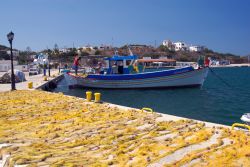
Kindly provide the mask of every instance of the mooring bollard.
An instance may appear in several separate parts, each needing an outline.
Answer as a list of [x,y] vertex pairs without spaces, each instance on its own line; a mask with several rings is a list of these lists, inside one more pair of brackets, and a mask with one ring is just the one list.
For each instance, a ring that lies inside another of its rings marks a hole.
[[91,91],[87,91],[86,94],[86,99],[89,103],[91,101],[92,97],[92,92]]
[[44,75],[44,81],[47,81],[48,80],[46,75],[45,77]]
[[101,93],[96,93],[94,94],[95,96],[95,101],[96,103],[100,102],[101,98]]
[[31,89],[33,88],[33,82],[28,82],[28,88]]

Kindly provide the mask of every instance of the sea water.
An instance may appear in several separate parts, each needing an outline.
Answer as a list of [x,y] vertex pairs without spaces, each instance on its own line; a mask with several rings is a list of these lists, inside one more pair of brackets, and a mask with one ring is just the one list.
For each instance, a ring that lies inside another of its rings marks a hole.
[[213,68],[213,73],[210,71],[206,80],[203,86],[199,88],[190,88],[168,89],[157,89],[123,90],[88,89],[68,89],[65,79],[58,83],[58,87],[53,91],[58,92],[62,92],[65,94],[80,97],[85,97],[85,92],[89,90],[93,92],[101,92],[103,101],[126,106],[138,108],[148,107],[153,109],[154,111],[168,114],[200,120],[223,124],[230,125],[236,122],[241,122],[240,118],[243,113],[250,112],[250,67],[233,67],[231,68]]

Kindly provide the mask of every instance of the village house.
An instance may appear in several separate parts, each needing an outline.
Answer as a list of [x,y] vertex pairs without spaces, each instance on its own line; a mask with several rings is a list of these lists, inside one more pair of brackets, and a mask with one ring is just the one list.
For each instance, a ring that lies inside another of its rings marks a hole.
[[[18,57],[19,55],[19,51],[17,50],[12,49],[14,50],[12,50],[13,56],[14,57]],[[10,55],[11,53],[11,51],[9,50],[7,50],[7,54]]]
[[168,49],[172,51],[175,50],[175,46],[173,42],[169,40],[164,40],[162,44],[162,45],[167,47]]
[[174,42],[174,43],[169,40],[164,40],[162,44],[162,45],[167,47],[170,50],[179,51],[183,51],[198,52],[203,51],[205,48],[206,47],[198,45],[194,45],[188,46],[186,43],[182,42]]
[[[11,68],[11,60],[0,60],[0,72],[6,72],[10,70]],[[13,65],[16,66],[17,65],[17,61],[13,61]]]
[[175,42],[174,45],[175,47],[175,51],[187,51],[188,49],[187,45],[183,42]]
[[195,46],[190,46],[189,49],[189,51],[194,52],[199,52],[204,50],[206,48],[204,46],[194,45]]

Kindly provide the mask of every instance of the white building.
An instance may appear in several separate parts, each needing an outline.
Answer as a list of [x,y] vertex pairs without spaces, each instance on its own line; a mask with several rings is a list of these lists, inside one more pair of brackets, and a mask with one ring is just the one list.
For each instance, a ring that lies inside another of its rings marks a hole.
[[175,42],[174,44],[173,42],[175,49],[175,51],[184,51],[188,50],[188,49],[187,45],[183,42]]
[[69,53],[71,50],[68,48],[62,48],[58,50],[60,51],[58,52],[63,53]]
[[203,46],[196,45],[194,46],[190,46],[189,49],[191,52],[198,52],[203,51],[205,47]]
[[171,45],[173,45],[173,43],[169,40],[164,40],[162,44],[163,46],[167,46],[167,47]]
[[33,63],[37,65],[42,64],[43,65],[44,64],[48,64],[48,55],[40,53],[40,55],[39,53],[36,57],[36,59],[34,59]]
[[169,50],[180,51],[184,51],[199,52],[204,50],[205,48],[205,46],[196,45],[192,45],[189,47],[186,43],[182,42],[174,42],[174,43],[169,40],[164,40],[162,43],[162,45],[167,47]]
[[[13,57],[18,57],[19,55],[19,51],[15,50],[13,50],[12,53],[13,53]],[[7,54],[9,54],[10,56],[11,52],[10,49],[9,51],[8,49]]]
[[95,54],[95,50],[96,51],[93,46],[87,45],[88,46],[79,47],[77,50],[79,54],[82,52],[86,52],[90,54]]
[[[6,72],[10,70],[11,68],[11,60],[0,60],[0,72]],[[16,66],[17,65],[17,61],[13,61],[13,65]]]
[[100,44],[102,45],[97,48],[100,50],[108,50],[114,48],[110,45],[108,45]]
[[164,40],[162,44],[164,46],[165,46],[170,50],[175,50],[175,45],[173,44],[174,43],[169,40]]

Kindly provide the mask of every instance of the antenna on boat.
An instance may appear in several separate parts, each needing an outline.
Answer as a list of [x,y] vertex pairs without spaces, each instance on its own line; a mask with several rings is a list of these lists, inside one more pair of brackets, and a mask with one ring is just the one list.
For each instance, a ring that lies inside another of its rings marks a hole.
[[130,56],[133,56],[133,54],[130,48],[129,49],[129,45],[127,45],[129,52]]

